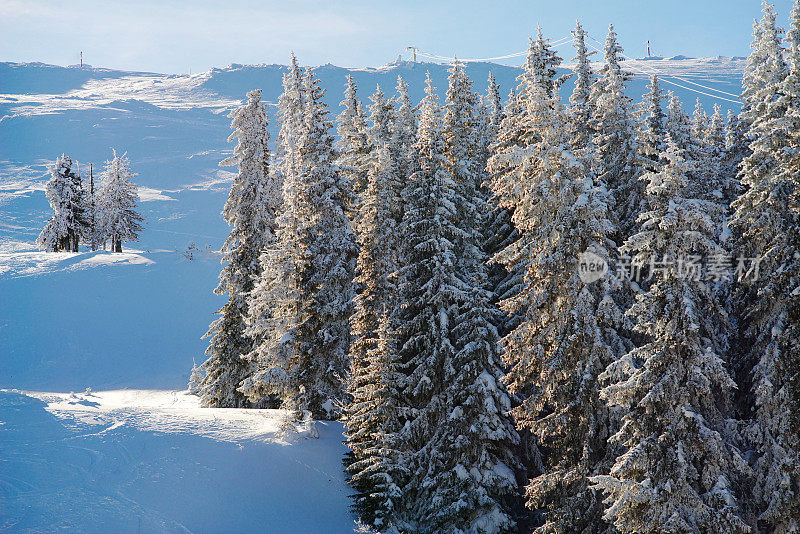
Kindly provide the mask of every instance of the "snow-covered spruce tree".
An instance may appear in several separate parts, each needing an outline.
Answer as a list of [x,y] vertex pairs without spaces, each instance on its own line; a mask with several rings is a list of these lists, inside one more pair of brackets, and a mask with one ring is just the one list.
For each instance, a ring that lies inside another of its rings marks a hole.
[[[303,76],[295,55],[292,53],[290,57],[289,71],[282,77],[283,92],[279,98],[278,103],[279,116],[281,124],[275,149],[276,170],[283,176],[294,176],[296,161],[298,154],[296,148],[303,126],[305,103]],[[287,187],[286,179],[282,178],[282,183]],[[292,185],[290,180],[288,186],[291,192]]]
[[112,252],[122,252],[122,241],[137,241],[139,233],[142,229],[141,223],[143,218],[136,210],[136,205],[138,198],[138,187],[130,180],[136,175],[129,170],[130,163],[125,154],[118,156],[114,150],[114,157],[107,163],[102,175],[103,183],[98,195],[97,203],[100,214],[98,225],[98,240],[103,243],[110,241]]
[[594,132],[592,125],[593,112],[591,98],[591,89],[596,77],[590,66],[590,57],[596,52],[589,52],[585,40],[587,33],[578,21],[572,33],[574,40],[573,45],[576,50],[574,73],[575,77],[575,85],[569,100],[570,105],[567,116],[570,141],[570,146],[573,152],[588,151],[594,150],[591,145]]
[[727,179],[726,183],[730,186],[731,190],[727,194],[726,201],[730,204],[741,192],[741,185],[738,177],[739,165],[747,153],[747,143],[743,126],[739,119],[738,115],[731,110],[729,110],[727,115],[725,127],[724,157],[720,171]]
[[718,206],[698,199],[686,198],[689,170],[673,140],[669,140],[666,155],[668,162],[660,172],[646,174],[649,209],[640,216],[640,231],[627,241],[622,249],[647,265],[651,258],[673,262],[661,269],[653,270],[649,290],[638,295],[629,315],[636,321],[635,329],[650,340],[611,364],[602,377],[614,381],[602,391],[609,404],[624,408],[623,425],[612,441],[626,448],[609,473],[592,479],[607,495],[606,519],[623,533],[749,532],[734,491],[748,467],[736,448],[725,437],[726,412],[734,384],[721,356],[714,351],[716,323],[725,319],[713,297],[710,286],[682,267],[680,262],[694,255],[708,257],[723,252],[715,240],[714,211]]
[[[746,400],[752,411],[743,413],[749,420],[746,434],[754,450],[753,463],[755,474],[751,497],[756,526],[759,531],[785,533],[800,531],[800,455],[800,437],[797,432],[798,408],[797,380],[799,335],[797,322],[800,305],[800,218],[798,212],[800,189],[797,178],[800,165],[796,152],[800,139],[797,132],[800,127],[800,5],[795,2],[788,41],[789,71],[784,78],[758,92],[765,100],[754,103],[748,133],[750,154],[742,161],[741,176],[744,193],[733,203],[734,214],[730,222],[737,240],[737,254],[760,259],[759,277],[741,282],[738,297],[740,325],[746,331],[739,363],[748,393]],[[764,33],[771,34],[775,14],[766,7]]]
[[395,171],[395,180],[392,185],[393,189],[393,197],[400,200],[399,205],[393,207],[392,214],[397,224],[401,225],[404,215],[405,193],[409,178],[415,167],[415,146],[417,129],[415,113],[415,109],[411,102],[408,92],[408,86],[399,75],[394,99],[395,109],[390,126],[391,132],[390,154],[396,166]]
[[400,413],[406,423],[398,435],[398,444],[409,470],[398,520],[401,529],[418,532],[504,532],[514,527],[506,504],[516,493],[511,448],[515,433],[504,412],[511,406],[508,398],[496,384],[497,365],[491,362],[491,326],[483,323],[477,317],[470,323],[459,311],[470,297],[469,281],[457,273],[457,244],[470,237],[456,225],[459,188],[446,168],[446,142],[442,129],[442,115],[429,77],[422,105],[417,139],[418,167],[411,180],[403,233],[406,255],[401,321],[399,370],[403,375],[401,395],[405,403]]
[[645,96],[640,108],[641,119],[637,139],[638,150],[642,157],[643,169],[648,172],[657,172],[663,163],[660,159],[664,149],[666,131],[665,126],[666,117],[662,105],[663,93],[659,85],[658,76],[654,74],[650,79],[650,83],[647,87],[648,91]]
[[748,131],[754,121],[766,111],[766,106],[777,98],[776,92],[779,84],[787,74],[787,68],[781,43],[781,35],[784,31],[777,26],[774,6],[763,0],[763,17],[754,27],[753,40],[751,44],[752,53],[749,57],[743,76],[742,110],[740,114],[740,120]]
[[[689,191],[685,194],[692,198],[701,198],[708,201],[718,202],[722,201],[721,192],[721,186],[717,183],[711,181],[711,177],[721,178],[712,172],[708,160],[708,154],[703,137],[698,137],[697,132],[704,136],[704,113],[698,100],[693,119],[683,109],[680,99],[673,93],[669,91],[669,101],[666,120],[666,134],[675,144],[688,168]],[[725,212],[716,212],[721,216]]]
[[[337,163],[341,172],[350,182],[356,195],[361,195],[367,186],[367,170],[369,157],[374,147],[368,140],[365,113],[357,95],[357,84],[349,74],[347,78],[344,100],[339,104],[345,108],[336,119],[338,136],[335,142],[335,147],[338,153]],[[354,215],[358,214],[358,207],[354,206]]]
[[86,227],[84,233],[84,241],[89,247],[91,251],[96,251],[99,244],[97,228],[99,219],[99,215],[97,203],[97,198],[93,175],[93,168],[90,163],[90,170],[89,189],[84,198],[85,205]]
[[305,102],[303,127],[293,153],[287,153],[294,163],[291,175],[284,176],[284,209],[278,220],[278,244],[265,257],[263,280],[256,287],[251,298],[254,315],[250,331],[263,339],[255,350],[260,370],[243,383],[241,389],[254,401],[273,394],[282,398],[286,407],[309,411],[316,418],[330,418],[336,416],[345,393],[343,379],[347,371],[354,273],[357,247],[345,212],[354,197],[349,181],[340,174],[336,165],[327,107],[322,100],[324,92],[309,70],[305,75],[303,91]]
[[692,126],[694,138],[700,141],[705,140],[707,129],[709,125],[709,118],[701,102],[699,97],[697,97],[692,120]]
[[227,295],[228,300],[218,312],[219,318],[212,323],[206,336],[211,339],[207,351],[208,358],[200,368],[206,374],[198,386],[202,405],[214,407],[246,407],[251,404],[237,388],[241,381],[254,372],[252,368],[257,363],[247,361],[253,350],[253,341],[245,332],[247,318],[249,314],[247,299],[262,271],[259,259],[263,249],[274,246],[276,238],[276,216],[281,206],[281,186],[278,175],[270,170],[269,138],[265,105],[261,101],[261,89],[248,92],[246,103],[230,113],[232,133],[227,141],[238,140],[232,156],[220,162],[221,166],[237,166],[237,173],[222,213],[231,230],[221,250],[223,254],[219,285],[214,290],[216,294]]
[[434,464],[440,471],[433,481],[436,490],[432,499],[440,525],[452,524],[464,530],[503,531],[507,523],[498,516],[517,508],[517,475],[521,467],[518,457],[519,438],[510,415],[511,403],[503,382],[496,327],[498,311],[491,303],[491,292],[487,290],[486,256],[481,247],[483,241],[486,193],[483,189],[485,163],[481,150],[482,124],[476,120],[478,98],[460,64],[456,63],[451,70],[443,120],[445,168],[456,183],[455,205],[459,214],[456,221],[461,230],[461,239],[456,241],[456,265],[465,288],[450,335],[457,352],[445,368],[446,418],[437,428],[430,447],[448,460],[435,459]]
[[72,169],[73,164],[70,157],[62,153],[50,169],[51,177],[46,186],[46,196],[54,213],[38,237],[37,244],[40,248],[49,252],[77,252],[80,239],[85,233],[88,226],[88,221],[86,215],[84,195],[81,178],[78,172]]
[[[402,212],[402,191],[405,185],[405,177],[401,168],[407,166],[404,145],[393,128],[396,122],[394,104],[385,94],[378,85],[375,92],[370,96],[369,115],[368,138],[371,144],[377,147],[386,147],[388,151],[384,156],[385,163],[378,163],[376,158],[373,158],[373,163],[371,168],[373,171],[383,166],[387,175],[387,182],[388,188],[386,192],[390,215],[398,226]],[[396,249],[393,255],[397,256]]]
[[351,450],[345,460],[351,484],[356,491],[354,508],[365,523],[382,528],[387,527],[387,518],[393,514],[392,504],[398,497],[390,487],[395,487],[392,472],[399,468],[387,457],[389,444],[384,442],[398,429],[397,409],[399,380],[394,368],[396,357],[393,333],[390,322],[397,298],[394,274],[397,267],[395,263],[395,222],[391,215],[390,177],[393,170],[388,147],[384,144],[377,149],[377,160],[368,174],[368,183],[361,202],[360,223],[357,238],[360,245],[357,282],[361,289],[355,300],[355,310],[351,319],[352,341],[350,349],[351,369],[347,386],[353,401],[347,406],[345,427],[347,436],[347,444]]
[[536,40],[530,40],[529,52],[524,70],[524,74],[526,82],[525,87],[529,89],[532,82],[541,86],[549,97],[557,94],[559,87],[571,76],[567,75],[562,77],[556,78],[558,71],[555,69],[562,64],[562,60],[558,55],[554,48],[550,46],[549,40],[543,36],[542,28],[538,27]]
[[304,250],[299,238],[299,205],[297,192],[299,157],[299,141],[304,125],[305,92],[302,75],[296,57],[292,53],[288,72],[283,77],[283,91],[278,101],[280,126],[275,152],[275,162],[271,169],[276,175],[276,183],[282,183],[282,203],[276,217],[276,238],[273,246],[264,248],[260,257],[261,274],[248,297],[248,311],[246,335],[252,339],[253,351],[247,358],[254,364],[256,371],[242,381],[238,389],[254,403],[268,404],[274,401],[282,401],[288,396],[294,394],[289,379],[289,371],[293,361],[292,343],[281,343],[281,337],[296,325],[299,317],[299,310],[297,305],[299,281],[299,262]]
[[497,83],[495,76],[490,72],[488,77],[486,93],[482,99],[482,104],[486,111],[487,120],[485,125],[484,134],[484,145],[488,148],[494,141],[499,131],[503,116],[502,98],[500,94],[500,89]]
[[[517,167],[509,164],[502,154],[535,143],[537,134],[528,126],[533,119],[528,108],[529,96],[535,84],[547,94],[555,94],[563,79],[556,79],[555,62],[556,56],[540,33],[541,38],[536,41],[531,40],[528,56],[521,75],[517,79],[519,83],[517,89],[511,91],[495,142],[491,147],[493,154],[487,163],[487,170],[492,178],[517,173]],[[515,206],[512,202],[501,205],[499,199],[489,197],[489,205],[494,212],[488,230],[484,249],[492,263],[504,268],[493,267],[490,273],[490,286],[494,294],[493,302],[497,303],[512,298],[523,284],[524,268],[522,264],[523,250],[510,246],[518,241],[519,235],[511,220]],[[500,333],[504,334],[514,328],[524,314],[524,309],[510,315],[498,326]]]
[[727,208],[736,196],[738,191],[736,172],[729,172],[727,166],[728,155],[726,147],[726,141],[727,135],[725,122],[722,116],[721,105],[714,104],[714,113],[710,116],[704,139],[708,158],[707,168],[709,175],[709,179],[712,183],[717,184],[722,195],[720,200]]
[[382,531],[391,531],[396,519],[396,510],[404,497],[401,488],[407,475],[404,460],[397,447],[397,433],[399,429],[399,396],[398,387],[402,377],[396,372],[398,356],[395,343],[396,333],[391,326],[389,314],[384,312],[380,321],[377,342],[367,353],[366,365],[352,389],[353,401],[348,405],[345,431],[351,452],[347,467],[350,477],[348,482],[356,491],[353,508],[364,522]]
[[[544,522],[536,532],[603,532],[601,496],[591,489],[588,477],[605,472],[612,462],[606,447],[610,422],[608,411],[600,400],[598,376],[629,345],[616,333],[623,325],[623,311],[616,305],[614,293],[622,286],[613,273],[615,246],[610,237],[615,231],[608,212],[608,193],[594,183],[588,156],[578,157],[569,152],[565,114],[556,101],[537,87],[532,90],[528,107],[537,142],[499,156],[519,170],[493,179],[492,188],[503,205],[515,205],[513,221],[521,234],[519,250],[524,251],[525,285],[517,295],[503,303],[513,313],[524,309],[524,321],[503,339],[510,389],[523,401],[515,410],[518,427],[530,429],[546,450],[540,474],[532,479],[527,488],[528,506],[544,514]],[[582,283],[576,263],[580,253],[592,251],[612,267],[603,279],[590,284]]]
[[600,75],[592,87],[591,98],[595,115],[593,122],[595,133],[593,140],[599,167],[599,178],[614,196],[614,219],[618,225],[622,238],[631,234],[635,227],[637,215],[644,209],[644,199],[643,188],[639,177],[641,172],[635,132],[636,128],[634,118],[630,111],[631,101],[624,93],[627,76],[620,67],[622,49],[617,42],[613,24],[609,30],[604,50],[604,65],[600,71]]

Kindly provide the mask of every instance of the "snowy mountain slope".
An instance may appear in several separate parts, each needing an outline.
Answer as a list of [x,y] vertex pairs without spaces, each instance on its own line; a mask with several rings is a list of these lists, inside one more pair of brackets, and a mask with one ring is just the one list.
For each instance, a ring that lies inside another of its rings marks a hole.
[[285,413],[276,410],[260,411],[198,409],[197,399],[181,392],[127,391],[71,395],[0,391],[0,532],[273,532],[277,533],[352,532],[355,524],[348,510],[348,492],[339,463],[345,447],[341,444],[341,427],[338,423],[316,424],[319,439],[308,439],[308,427],[284,427]]

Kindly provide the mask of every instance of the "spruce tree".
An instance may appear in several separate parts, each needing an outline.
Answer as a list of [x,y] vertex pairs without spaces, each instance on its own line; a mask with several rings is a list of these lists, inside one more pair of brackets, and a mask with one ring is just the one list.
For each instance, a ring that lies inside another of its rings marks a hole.
[[348,393],[354,400],[347,406],[345,427],[351,452],[346,459],[351,484],[356,491],[354,507],[364,522],[385,529],[394,512],[393,503],[399,498],[394,472],[400,468],[390,437],[398,430],[398,398],[399,376],[395,370],[397,356],[394,341],[395,332],[391,325],[397,290],[394,274],[396,270],[395,245],[396,235],[395,222],[391,215],[390,176],[393,171],[388,147],[384,145],[377,149],[377,160],[369,173],[368,184],[361,203],[361,223],[358,230],[359,253],[357,282],[361,289],[355,300],[355,311],[351,319],[352,343],[350,348],[351,368],[348,383]]
[[800,531],[800,481],[791,474],[800,471],[800,437],[797,432],[798,410],[797,372],[798,366],[798,310],[800,302],[800,220],[797,207],[800,188],[797,177],[799,163],[794,151],[797,146],[800,121],[800,6],[795,2],[788,41],[789,70],[784,78],[776,77],[775,65],[782,65],[783,58],[769,57],[777,52],[774,47],[774,13],[770,6],[765,6],[765,17],[761,25],[765,45],[754,50],[772,73],[751,103],[748,134],[750,141],[747,157],[743,160],[740,174],[744,192],[733,204],[734,212],[730,224],[737,238],[737,254],[760,260],[758,276],[747,277],[739,286],[738,299],[740,322],[744,332],[739,364],[749,394],[745,398],[751,409],[743,413],[749,420],[746,434],[754,448],[753,465],[755,476],[751,497],[756,528],[763,531],[786,533]]
[[649,290],[638,295],[629,315],[636,321],[635,330],[649,340],[611,364],[602,377],[613,381],[602,392],[610,405],[624,408],[623,425],[612,440],[625,449],[609,473],[593,479],[607,495],[606,518],[622,533],[749,532],[734,492],[747,466],[724,432],[733,383],[722,356],[715,351],[715,332],[724,315],[712,297],[711,287],[685,262],[694,256],[706,257],[723,252],[716,241],[713,212],[718,206],[695,198],[687,198],[689,168],[673,140],[668,141],[667,164],[660,172],[646,174],[648,210],[640,216],[640,231],[627,241],[621,251],[633,254],[636,260],[651,265]]
[[247,298],[262,270],[259,259],[263,250],[274,245],[276,238],[276,216],[281,206],[281,185],[278,177],[270,168],[269,136],[267,129],[266,107],[261,101],[261,90],[254,90],[247,93],[248,102],[230,113],[232,133],[227,141],[238,141],[232,156],[222,161],[221,166],[237,166],[237,173],[222,213],[231,230],[222,248],[224,266],[220,274],[220,282],[214,291],[219,295],[226,295],[229,299],[218,312],[219,318],[212,323],[205,337],[211,337],[207,352],[208,358],[199,368],[205,375],[198,385],[202,405],[214,407],[249,407],[250,403],[238,389],[240,382],[255,370],[251,368],[256,362],[248,363],[253,347],[253,341],[245,332],[249,312]]
[[[610,423],[610,413],[599,400],[599,375],[628,345],[617,332],[623,327],[623,314],[615,300],[621,285],[613,273],[615,246],[609,237],[615,232],[608,210],[608,194],[594,182],[590,166],[590,154],[580,157],[567,151],[566,115],[554,99],[537,87],[532,90],[528,107],[537,142],[500,156],[516,165],[517,171],[493,179],[493,190],[504,205],[515,205],[513,221],[521,236],[513,251],[525,267],[524,285],[516,296],[502,303],[513,313],[522,313],[524,320],[503,339],[510,388],[523,402],[515,411],[518,427],[529,429],[544,449],[541,473],[533,478],[527,488],[528,506],[544,514],[544,522],[536,532],[564,532],[603,531],[601,498],[590,488],[589,477],[608,469],[611,458],[606,445]],[[604,278],[589,284],[582,283],[576,260],[585,251],[597,256],[613,269]]]
[[453,244],[461,233],[454,223],[456,215],[453,200],[456,185],[444,168],[444,146],[441,111],[429,74],[426,81],[426,95],[420,106],[420,116],[415,149],[417,153],[417,168],[411,176],[407,192],[407,204],[401,233],[404,244],[402,307],[399,314],[400,328],[398,343],[400,358],[398,370],[404,374],[400,390],[405,403],[400,412],[405,422],[400,435],[402,451],[410,451],[406,460],[411,478],[404,489],[403,521],[415,524],[421,532],[428,504],[424,496],[430,454],[425,449],[440,420],[443,382],[445,362],[451,362],[455,351],[450,338],[450,329],[454,321],[462,285],[456,274]]
[[624,93],[628,75],[621,70],[622,49],[619,45],[612,25],[609,30],[604,50],[604,64],[597,79],[592,88],[591,99],[595,115],[593,122],[595,133],[593,140],[599,167],[599,178],[613,194],[615,208],[614,219],[622,236],[628,236],[633,230],[637,216],[644,209],[643,188],[640,179],[640,163],[636,141],[634,120],[630,111],[631,101]]
[[568,126],[570,137],[570,146],[574,152],[591,151],[591,145],[594,132],[592,126],[593,111],[591,97],[591,90],[596,78],[590,66],[590,58],[595,52],[589,52],[585,41],[587,33],[578,21],[572,33],[574,40],[573,45],[576,50],[574,73],[575,77],[575,85],[569,100],[570,106],[568,110]]
[[54,214],[41,232],[37,239],[37,244],[40,248],[49,252],[77,252],[80,239],[85,233],[89,223],[86,216],[84,194],[80,174],[73,167],[73,161],[63,153],[50,169],[51,177],[46,186],[45,193]]
[[[338,136],[335,145],[339,156],[337,162],[341,173],[351,182],[355,195],[361,195],[367,186],[367,157],[374,148],[368,140],[366,118],[357,94],[357,85],[352,76],[348,74],[344,100],[339,104],[345,108],[336,119]],[[358,213],[357,206],[354,206],[354,215]]]
[[293,152],[285,154],[293,163],[292,174],[285,176],[283,212],[278,220],[278,241],[274,249],[267,253],[262,281],[257,285],[251,298],[253,313],[251,332],[261,338],[255,354],[260,368],[241,388],[254,401],[272,394],[282,398],[285,407],[309,411],[316,418],[331,418],[337,414],[345,397],[343,380],[347,371],[356,246],[346,214],[354,196],[349,181],[340,174],[336,165],[327,107],[322,100],[324,92],[310,70],[305,75],[303,90],[305,104],[302,127]]
[[648,92],[645,96],[640,108],[641,122],[637,139],[639,152],[642,157],[644,167],[647,172],[657,171],[661,165],[660,157],[664,151],[665,135],[665,125],[666,117],[662,105],[663,93],[660,87],[657,74],[650,77],[650,83],[647,87]]
[[[472,265],[462,254],[472,235],[459,226],[464,184],[456,184],[452,156],[463,151],[452,144],[470,139],[466,132],[443,131],[443,117],[429,76],[421,111],[417,140],[418,166],[408,190],[409,200],[403,227],[406,258],[399,341],[404,405],[401,413],[405,421],[397,442],[409,468],[399,523],[404,529],[422,532],[506,532],[514,526],[509,506],[516,493],[515,460],[512,449],[516,434],[506,413],[511,403],[497,381],[500,371],[493,357],[493,327],[485,320],[485,306],[477,298],[489,296],[474,288],[475,274],[459,272],[458,265]],[[452,129],[461,129],[470,97],[460,93],[469,87],[458,67],[451,75],[451,96],[448,123]],[[474,304],[474,315],[465,314],[469,301]]]
[[404,215],[404,208],[409,178],[415,168],[415,154],[414,147],[416,140],[417,127],[414,107],[411,102],[408,92],[408,86],[399,75],[394,100],[396,109],[390,124],[391,133],[390,154],[395,163],[395,180],[392,184],[393,190],[393,197],[399,200],[399,204],[393,207],[392,215],[398,225],[402,223]]
[[136,210],[136,204],[138,200],[138,187],[130,180],[136,175],[129,170],[130,163],[125,154],[118,156],[114,150],[114,157],[107,162],[103,174],[103,184],[98,195],[98,208],[100,215],[98,226],[98,238],[100,242],[111,242],[111,251],[116,252],[122,252],[122,242],[127,241],[137,241],[139,233],[142,229],[141,223],[143,218]]
[[276,217],[276,237],[273,246],[264,248],[259,259],[261,274],[248,297],[248,311],[246,335],[252,339],[253,351],[248,357],[257,369],[241,382],[239,389],[253,403],[264,405],[277,404],[292,393],[288,372],[292,356],[290,352],[291,344],[280,344],[281,336],[296,323],[298,316],[297,304],[299,279],[298,260],[304,252],[299,239],[299,205],[297,192],[299,157],[299,141],[304,122],[305,92],[302,76],[296,57],[292,53],[288,71],[283,77],[283,91],[278,101],[278,114],[280,125],[273,169],[276,175],[276,183],[282,184],[282,202]]
[[91,251],[96,251],[98,247],[98,241],[97,228],[99,217],[97,206],[95,185],[93,175],[93,167],[90,163],[90,177],[88,194],[85,198],[86,206],[86,214],[87,224],[85,231],[84,239],[88,245]]

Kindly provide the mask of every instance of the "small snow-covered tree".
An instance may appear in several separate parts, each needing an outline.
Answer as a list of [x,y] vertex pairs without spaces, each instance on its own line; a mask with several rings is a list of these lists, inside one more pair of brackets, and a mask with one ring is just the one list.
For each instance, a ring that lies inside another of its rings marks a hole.
[[85,203],[86,219],[87,222],[84,234],[84,240],[89,247],[91,251],[96,251],[98,247],[99,243],[97,232],[97,228],[99,219],[96,190],[94,182],[92,165],[90,163],[90,170],[89,189],[84,199]]
[[716,325],[725,317],[712,295],[711,287],[686,266],[693,256],[709,257],[723,252],[715,241],[714,204],[687,197],[689,168],[672,139],[665,155],[668,162],[660,172],[646,174],[648,210],[640,216],[640,231],[629,239],[621,250],[652,266],[649,290],[638,295],[629,315],[636,321],[635,329],[649,340],[611,364],[603,376],[613,382],[602,391],[609,404],[624,408],[623,424],[612,441],[625,448],[609,473],[592,479],[607,495],[606,519],[623,533],[749,532],[734,490],[747,470],[746,463],[725,434],[726,416],[734,383],[720,354],[715,351]]
[[122,242],[129,241],[137,241],[139,233],[142,229],[141,223],[144,218],[135,210],[138,199],[138,188],[131,180],[136,174],[132,173],[129,168],[130,163],[125,154],[118,156],[114,150],[114,157],[106,163],[106,167],[103,173],[103,182],[97,201],[100,214],[98,226],[99,241],[104,243],[110,241],[112,252],[122,252]]
[[232,156],[220,162],[224,166],[237,166],[238,170],[222,213],[231,230],[222,248],[224,267],[220,274],[220,282],[214,293],[227,296],[229,301],[218,311],[219,317],[210,327],[206,337],[211,337],[207,352],[208,360],[200,366],[205,375],[199,386],[202,405],[217,407],[249,407],[249,402],[238,389],[240,382],[253,372],[252,365],[248,360],[253,349],[253,339],[245,333],[246,321],[249,314],[247,299],[262,271],[259,259],[263,250],[274,245],[276,238],[276,216],[281,206],[281,187],[279,175],[271,171],[265,106],[261,101],[261,90],[253,90],[247,94],[246,103],[230,113],[232,132],[228,141],[238,140]]
[[80,239],[85,233],[88,226],[84,196],[80,174],[73,167],[72,159],[65,155],[58,157],[51,169],[51,177],[46,186],[46,196],[54,213],[38,237],[37,245],[44,250],[51,252],[67,251],[77,252]]

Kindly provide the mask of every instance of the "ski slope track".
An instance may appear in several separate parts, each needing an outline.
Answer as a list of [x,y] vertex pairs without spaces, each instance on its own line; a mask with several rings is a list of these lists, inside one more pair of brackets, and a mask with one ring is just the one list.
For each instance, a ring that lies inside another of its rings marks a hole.
[[[190,76],[91,68],[68,68],[36,63],[0,63],[0,532],[352,532],[356,527],[340,462],[345,452],[340,423],[290,424],[281,410],[205,410],[185,390],[192,362],[201,363],[208,341],[201,339],[225,298],[214,294],[220,267],[219,249],[229,231],[220,214],[235,170],[217,165],[232,152],[228,114],[252,88],[261,88],[267,105],[273,142],[277,126],[275,115],[285,65],[233,65]],[[49,254],[36,250],[35,239],[51,213],[44,194],[49,165],[63,152],[77,162],[85,179],[91,164],[96,181],[113,148],[128,155],[139,187],[139,209],[146,221],[141,240],[117,255],[106,251]],[[628,94],[638,103],[653,72],[661,75],[665,89],[675,90],[690,111],[698,96],[709,113],[714,103],[735,111],[745,61],[740,58],[679,58],[627,60],[622,66],[635,75],[628,85]],[[326,64],[315,68],[333,117],[338,113],[346,75],[354,76],[364,103],[377,86],[392,95],[399,75],[408,82],[412,101],[421,100],[427,71],[444,98],[448,64],[399,62],[377,68],[349,69]],[[476,61],[465,67],[481,94],[491,71],[506,94],[517,85],[518,67]],[[560,90],[565,101],[574,83],[569,79]]]

